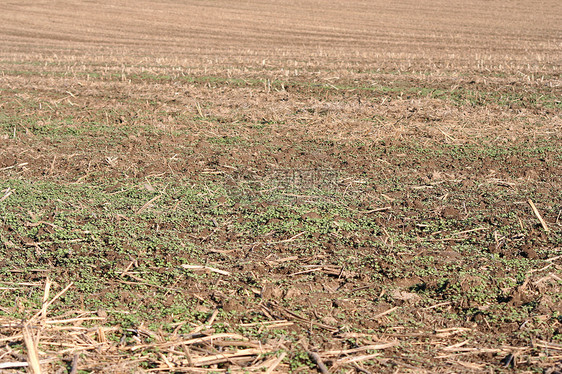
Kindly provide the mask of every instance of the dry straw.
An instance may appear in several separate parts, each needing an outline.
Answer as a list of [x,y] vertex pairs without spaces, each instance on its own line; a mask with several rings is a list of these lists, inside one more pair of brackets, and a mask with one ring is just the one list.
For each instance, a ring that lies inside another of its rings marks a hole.
[[[48,309],[72,287],[72,282],[50,298],[52,283],[48,278],[44,284],[42,306],[27,320],[22,322],[8,317],[0,317],[0,342],[3,346],[0,350],[0,369],[4,372],[26,368],[33,374],[58,373],[65,366],[70,369],[70,373],[76,373],[81,370],[105,373],[140,372],[239,373],[285,373],[289,371],[290,353],[293,347],[287,347],[283,341],[275,340],[265,342],[235,333],[218,333],[210,327],[217,317],[218,311],[214,312],[207,322],[194,328],[190,334],[167,333],[150,331],[141,325],[133,329],[123,329],[117,326],[105,326],[100,324],[106,318],[97,316],[92,312],[70,311],[59,317],[49,317]],[[363,345],[357,348],[318,352],[306,351],[320,372],[327,373],[332,369],[341,367],[356,368],[358,363],[368,361],[380,355],[366,352],[378,351],[397,346],[397,341]],[[309,324],[313,322],[293,312],[279,309],[288,319],[243,325],[265,328],[287,328],[299,323]],[[327,325],[317,324],[321,328],[333,329]],[[214,271],[219,270],[204,267],[200,270]],[[23,347],[17,352],[13,347]]]
[[538,219],[542,226],[546,233],[547,232],[548,233],[550,231],[547,225],[545,220],[542,217],[540,213],[534,203],[530,198],[528,201],[528,202],[532,209],[534,213]]

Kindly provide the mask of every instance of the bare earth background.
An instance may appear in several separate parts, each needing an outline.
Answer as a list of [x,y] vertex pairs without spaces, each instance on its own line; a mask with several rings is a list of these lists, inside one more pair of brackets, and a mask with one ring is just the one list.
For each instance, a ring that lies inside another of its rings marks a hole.
[[560,373],[562,369],[562,80],[562,4],[558,1],[312,1],[6,1],[0,3],[0,369],[7,373],[249,372],[396,373]]

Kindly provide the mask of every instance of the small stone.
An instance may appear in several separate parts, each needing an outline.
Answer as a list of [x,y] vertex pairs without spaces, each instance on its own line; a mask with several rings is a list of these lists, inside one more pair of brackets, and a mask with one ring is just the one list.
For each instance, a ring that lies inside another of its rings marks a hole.
[[330,316],[325,316],[321,318],[321,320],[324,324],[334,326],[338,325],[338,322],[334,317]]
[[417,294],[405,291],[396,290],[391,293],[392,298],[396,300],[410,302],[415,302],[421,300],[421,297]]

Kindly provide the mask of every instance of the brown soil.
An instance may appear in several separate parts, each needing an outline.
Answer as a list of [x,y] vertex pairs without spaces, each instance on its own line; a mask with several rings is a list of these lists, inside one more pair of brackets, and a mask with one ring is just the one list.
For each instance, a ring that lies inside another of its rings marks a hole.
[[[231,272],[245,275],[234,280],[181,278],[172,287],[183,290],[165,300],[170,307],[181,298],[201,299],[199,313],[232,312],[231,325],[242,325],[249,314],[286,323],[287,336],[295,334],[302,350],[318,350],[333,372],[530,372],[555,370],[561,351],[560,248],[562,181],[560,45],[562,7],[558,1],[399,1],[244,1],[24,1],[0,4],[0,179],[102,185],[109,195],[120,192],[126,179],[149,183],[155,179],[239,185],[244,180],[281,182],[280,171],[299,170],[304,185],[303,171],[335,171],[337,188],[352,196],[355,218],[332,216],[343,227],[331,236],[320,233],[279,237],[274,233],[238,232],[232,227],[250,222],[247,211],[263,214],[281,203],[264,201],[257,206],[237,196],[222,196],[211,203],[228,211],[229,219],[195,230],[178,230],[177,236],[209,252],[209,259]],[[479,276],[449,273],[449,283],[459,285],[456,291],[440,283],[429,268],[497,267],[497,279],[511,276],[498,262],[512,260],[536,261],[527,277],[504,291],[503,306],[534,309],[529,320],[491,319],[490,305],[483,305],[470,293],[485,286]],[[380,355],[340,363],[326,352],[370,345],[377,342],[398,342],[393,346],[374,350]],[[150,296],[138,290],[118,291],[121,304],[150,303]],[[426,272],[402,274],[395,270],[423,258],[433,259]],[[308,224],[324,219],[321,211],[309,211],[296,218],[305,232]],[[532,197],[552,231],[547,235],[526,201]],[[104,256],[125,268],[132,260],[109,247]],[[285,360],[273,372],[317,370],[319,366],[293,368]],[[5,248],[32,247],[34,239],[21,237],[21,243],[5,242]],[[181,265],[186,259],[157,252],[171,267]],[[442,303],[424,304],[424,292],[443,295]],[[490,257],[469,256],[459,244],[464,242]],[[286,198],[297,205],[316,198],[296,193]],[[350,265],[365,264],[370,257],[378,258],[366,274]],[[346,221],[374,223],[357,230],[346,230]],[[271,352],[298,344],[268,341]],[[338,256],[351,247],[354,251],[346,266]],[[264,225],[281,226],[286,218],[268,218]],[[47,224],[38,235],[51,235],[57,230]],[[153,235],[156,221],[145,223],[147,235]],[[51,270],[63,279],[73,279],[61,269]],[[333,183],[332,177],[322,173],[325,183]],[[444,230],[430,231],[430,225],[440,225]],[[9,222],[1,230],[11,236]],[[92,366],[88,370],[100,372],[107,369]],[[15,256],[0,260],[9,265]],[[464,321],[450,317],[463,314]]]

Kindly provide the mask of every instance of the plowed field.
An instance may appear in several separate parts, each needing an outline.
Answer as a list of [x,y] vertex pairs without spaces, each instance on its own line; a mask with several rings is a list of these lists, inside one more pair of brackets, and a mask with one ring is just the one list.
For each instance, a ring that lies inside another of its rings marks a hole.
[[381,1],[291,0],[201,1],[58,0],[0,2],[0,371],[7,373],[311,373],[562,373],[562,4],[557,1]]

